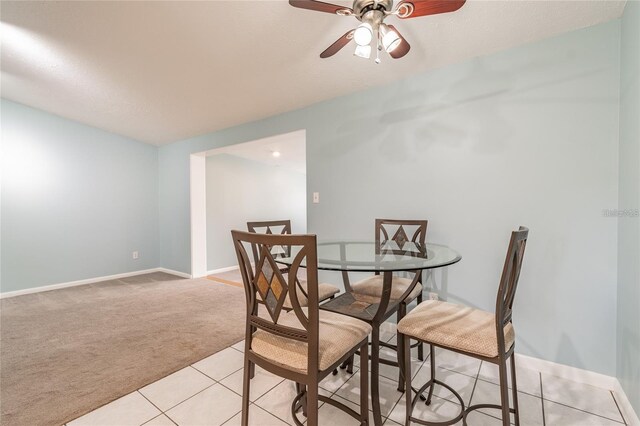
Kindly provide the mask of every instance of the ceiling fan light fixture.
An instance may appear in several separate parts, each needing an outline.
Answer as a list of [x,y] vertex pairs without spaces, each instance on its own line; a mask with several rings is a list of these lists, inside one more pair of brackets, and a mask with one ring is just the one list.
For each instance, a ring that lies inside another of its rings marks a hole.
[[391,29],[385,24],[381,24],[379,29],[382,45],[387,53],[390,53],[394,50],[401,44],[402,40],[397,32]]
[[357,45],[355,50],[354,55],[365,59],[369,59],[371,54],[371,47],[370,45],[360,46],[362,45]]
[[354,32],[353,37],[354,40],[358,46],[366,46],[370,44],[373,38],[373,28],[368,22],[364,22],[358,26]]

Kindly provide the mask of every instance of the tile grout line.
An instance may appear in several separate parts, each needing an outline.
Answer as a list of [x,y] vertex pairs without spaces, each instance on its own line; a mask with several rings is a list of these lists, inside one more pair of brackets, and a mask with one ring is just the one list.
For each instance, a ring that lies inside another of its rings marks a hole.
[[[618,423],[627,425],[626,424],[614,419],[601,415],[594,413],[575,407],[562,403],[552,400],[544,398],[543,382],[542,377],[542,373],[538,372],[540,376],[541,397],[542,401],[543,419],[544,425],[546,425],[546,413],[544,409],[544,405],[545,401],[551,403],[556,404],[578,411],[594,416],[612,421]],[[614,400],[617,406],[617,403],[614,396]],[[624,418],[622,415],[623,422],[625,422]]]
[[475,391],[475,390],[477,386],[479,373],[482,365],[484,362],[485,361],[481,361],[479,365],[477,373],[475,377],[473,388],[471,393],[468,405],[471,406],[471,405]]
[[[279,417],[256,404],[250,401],[249,408],[250,410],[251,406],[253,406],[261,410],[275,418],[281,421],[285,424],[289,425],[290,424]],[[237,415],[242,413],[242,409],[241,411],[235,414],[220,425],[221,426],[223,426],[227,424]]]
[[[250,401],[252,404],[259,399],[274,389],[286,380],[287,379],[283,379],[280,381],[275,385],[270,388],[255,399],[255,401]],[[239,393],[230,388],[224,384],[220,382],[219,383],[220,385],[237,395],[241,397],[243,395]]]
[[540,396],[542,408],[542,412],[543,426],[546,426],[546,415],[544,407],[544,402],[545,402],[543,390],[542,381],[542,373],[538,371],[539,378],[540,392]]
[[190,368],[191,367],[200,373],[204,375],[210,379],[217,383],[221,381],[226,379],[239,371],[244,369],[244,367],[242,367],[225,376],[219,380],[217,380],[212,377],[208,375],[204,372],[200,370],[193,365],[190,365]]
[[543,404],[545,400],[546,401],[555,404],[578,411],[594,416],[615,422],[624,425],[624,423],[618,420],[613,419],[599,414],[594,413],[569,405],[548,399],[543,399]]
[[141,393],[139,388],[138,390],[134,391],[137,392],[139,394],[146,400],[151,404],[157,409],[160,411],[160,414],[145,422],[143,424],[164,413],[164,411],[158,407],[158,406],[148,399],[145,395]]
[[141,425],[142,426],[143,426],[156,419],[159,417],[163,416],[168,418],[170,422],[177,426],[177,423],[176,423],[164,413],[162,413],[158,415],[149,420]]
[[[149,384],[135,391],[142,395],[142,396],[164,414],[168,411],[174,408],[189,399],[205,390],[218,383],[216,380],[208,376],[202,372],[191,365],[184,368],[188,368],[190,367],[202,374],[214,382],[192,395],[188,397],[167,409],[168,410],[163,410],[155,404],[140,391]],[[156,383],[165,378],[170,376],[170,374],[150,384]],[[236,372],[232,373],[233,374]]]
[[[471,394],[468,406],[467,408],[468,408],[473,404],[471,404],[478,382],[478,380],[483,380],[481,381],[488,383],[492,383],[479,378],[479,373],[484,362],[484,361],[481,360],[480,365],[478,369],[478,375],[476,378]],[[492,414],[490,414],[484,411],[477,410],[478,413],[486,416],[491,417],[497,420],[501,420],[502,422],[502,417],[498,417]],[[510,417],[509,422],[511,425],[511,419]],[[507,391],[509,390],[508,388]]]
[[[263,393],[254,401],[250,401],[250,405],[254,405],[259,408],[271,415],[287,424],[288,422],[255,403],[262,397],[287,380],[283,378],[279,383],[275,385]],[[350,402],[352,402],[337,395],[337,391],[359,371],[359,368],[355,368],[354,373],[349,376],[336,390],[332,392],[320,386],[318,387],[329,393],[331,397],[335,396]],[[243,367],[226,376],[217,383],[237,395],[241,397],[243,396],[239,394],[225,385],[221,381],[238,372],[239,371],[245,369]],[[229,422],[228,421],[239,413],[237,413],[229,419],[222,424]],[[237,352],[244,353],[234,348]],[[317,408],[321,408],[324,403],[323,403]],[[193,368],[200,372],[197,368],[192,366]],[[201,373],[206,375],[205,373],[201,372]],[[210,377],[213,381],[214,379]]]
[[[214,382],[194,394],[175,404],[165,410],[163,410],[155,404],[140,391],[142,389],[146,386],[135,391],[140,394],[143,398],[149,402],[163,414],[167,416],[173,423],[177,425],[177,424],[167,413],[167,412],[204,391],[217,384],[219,384],[230,391],[237,395],[237,393],[225,386],[221,383],[213,378],[209,376],[192,365],[184,368],[190,367],[202,374]],[[241,368],[225,376],[220,380],[223,380],[234,374],[238,371],[242,370],[244,368]],[[167,377],[172,374],[166,376],[157,380],[155,383]],[[146,422],[145,423],[159,416],[159,415],[151,419]]]
[[[425,365],[431,354],[427,354],[425,361],[421,361],[420,367],[417,369],[415,374],[412,374],[412,382],[414,377],[416,377],[423,368],[428,368]],[[400,398],[396,402],[389,413],[389,416],[386,417],[384,421],[389,420],[390,415],[403,398],[407,399],[406,398],[406,390],[405,388],[405,392],[403,392]]]
[[[438,368],[440,368],[447,371],[463,375],[467,377],[475,378],[479,378],[478,375],[472,375],[455,370],[454,369],[440,366],[435,366]],[[480,380],[487,382],[489,381],[482,379],[481,379]],[[488,382],[491,383],[493,382]]]
[[[354,373],[349,375],[351,376],[346,380],[334,391],[332,392],[330,397],[334,396],[341,399],[353,404],[356,405],[355,403],[337,394],[338,391],[352,378],[360,371],[360,367],[354,367]],[[381,416],[382,418],[382,422],[384,425],[384,423],[388,418],[388,416]],[[367,411],[372,412],[373,410],[368,407]],[[395,408],[395,404],[394,406],[391,411]]]
[[215,383],[211,384],[203,389],[199,391],[187,398],[172,406],[165,411],[161,412],[166,415],[168,417],[173,421],[169,415],[168,412],[169,411],[181,404],[210,388],[220,383]]
[[623,421],[624,425],[627,425],[626,419],[625,419],[623,414],[616,399],[614,394],[613,391],[610,390],[611,395]]
[[[541,399],[541,396],[524,391],[518,389],[518,391],[519,395],[520,393],[533,397]],[[487,383],[497,386],[499,386],[499,383],[495,383],[486,379],[485,379],[478,377],[478,380]],[[446,370],[451,371],[459,374],[463,374],[465,373],[460,373],[454,370]],[[472,377],[473,376],[465,375],[468,377]],[[509,387],[509,391],[513,388]]]
[[[284,382],[288,380],[282,379],[280,382],[262,394],[258,397],[257,397],[255,401],[250,401],[250,406],[254,405],[259,408],[276,418],[282,421],[286,424],[290,424],[288,422],[281,418],[276,415],[276,414],[269,411],[265,408],[255,403],[258,401],[258,400]],[[243,396],[221,383],[219,384],[233,393],[241,397]],[[238,411],[240,412],[234,414],[231,418],[224,422],[223,424],[226,423],[238,414],[242,412],[242,410]]]

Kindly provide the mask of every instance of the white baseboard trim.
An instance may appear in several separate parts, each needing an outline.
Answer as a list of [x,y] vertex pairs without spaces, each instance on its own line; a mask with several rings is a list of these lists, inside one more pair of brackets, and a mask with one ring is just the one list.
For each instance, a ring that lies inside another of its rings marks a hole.
[[516,356],[517,364],[522,367],[558,377],[593,386],[608,389],[613,391],[616,385],[617,379],[614,377],[599,373],[549,361],[517,353]]
[[638,415],[635,411],[619,381],[620,380],[615,379],[615,385],[613,391],[616,397],[616,400],[624,418],[628,426],[640,426],[640,419]]
[[155,271],[160,272],[162,272],[178,276],[183,278],[190,279],[194,277],[190,274],[170,269],[159,267],[160,268],[155,268]]
[[106,276],[97,277],[56,284],[37,287],[21,290],[0,293],[0,298],[5,298],[35,293],[48,291],[70,287],[78,286],[98,282],[129,277],[148,273],[157,272],[159,268],[151,268],[153,269],[142,270]]
[[627,425],[632,426],[640,426],[640,420],[628,398],[618,379],[615,377],[541,359],[521,354],[516,354],[516,363],[521,367],[538,371],[544,374],[552,375],[585,384],[613,391],[615,399]]
[[230,271],[239,269],[239,267],[240,266],[237,265],[233,266],[225,267],[207,271],[207,275],[211,275],[219,273],[228,272]]
[[23,295],[49,291],[54,290],[71,287],[89,284],[104,281],[129,277],[156,272],[163,272],[186,278],[191,278],[191,275],[177,271],[164,268],[150,268],[152,269],[141,270],[124,273],[98,277],[44,286],[36,287],[28,289],[5,292],[0,293],[0,299],[8,298]]

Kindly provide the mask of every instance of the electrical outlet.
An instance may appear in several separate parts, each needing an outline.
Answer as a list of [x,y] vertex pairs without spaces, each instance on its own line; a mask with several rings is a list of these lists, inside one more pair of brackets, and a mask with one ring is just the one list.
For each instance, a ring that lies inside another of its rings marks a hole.
[[132,253],[132,257],[135,261],[136,260],[139,258],[139,252],[137,251],[133,251]]
[[320,203],[320,199],[319,192],[314,192],[313,195],[313,203]]
[[429,300],[439,300],[439,298],[438,293],[434,292],[430,292],[428,295]]

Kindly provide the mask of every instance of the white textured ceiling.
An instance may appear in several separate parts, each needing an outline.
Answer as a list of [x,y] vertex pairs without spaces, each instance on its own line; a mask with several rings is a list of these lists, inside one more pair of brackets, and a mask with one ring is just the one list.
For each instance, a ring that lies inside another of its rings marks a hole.
[[[137,2],[20,2],[2,1],[0,15],[2,21],[1,84],[2,97],[139,140],[159,145],[296,109],[320,101],[382,84],[436,67],[617,18],[623,11],[625,1],[530,1],[510,0],[494,1],[470,0],[456,13],[402,20],[392,17],[387,20],[399,29],[412,46],[408,56],[398,60],[385,57],[380,65],[352,56],[352,46],[348,46],[331,59],[319,59],[319,53],[358,22],[354,19],[293,8],[284,1]],[[343,6],[351,2],[336,1]]]

